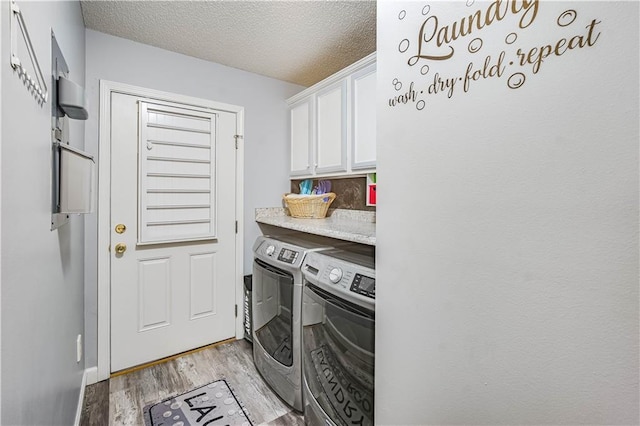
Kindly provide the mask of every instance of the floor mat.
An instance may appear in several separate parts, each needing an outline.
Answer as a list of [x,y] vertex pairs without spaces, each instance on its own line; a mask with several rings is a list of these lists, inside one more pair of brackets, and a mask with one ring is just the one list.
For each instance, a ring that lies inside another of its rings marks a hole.
[[249,426],[253,425],[245,408],[243,408],[225,380],[219,380],[185,393],[144,407],[144,420],[146,426],[215,426],[219,425],[242,426]]

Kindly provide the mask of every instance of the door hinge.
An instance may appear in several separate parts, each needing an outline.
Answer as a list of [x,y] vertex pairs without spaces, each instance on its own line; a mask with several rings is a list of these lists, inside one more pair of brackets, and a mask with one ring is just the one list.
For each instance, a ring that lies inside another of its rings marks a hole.
[[235,316],[237,319],[238,313],[238,306],[236,303],[235,308]]
[[243,135],[234,135],[235,141],[235,148],[238,149],[238,141],[239,139],[243,139]]
[[235,232],[237,235],[238,231],[238,221],[235,221]]

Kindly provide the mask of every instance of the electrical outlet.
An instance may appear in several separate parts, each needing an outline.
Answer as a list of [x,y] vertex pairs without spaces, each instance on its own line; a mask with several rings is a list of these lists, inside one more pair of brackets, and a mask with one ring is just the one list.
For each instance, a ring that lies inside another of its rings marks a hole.
[[78,362],[79,363],[82,359],[83,352],[82,349],[82,336],[80,333],[77,337],[76,342],[76,351],[77,357],[76,362]]

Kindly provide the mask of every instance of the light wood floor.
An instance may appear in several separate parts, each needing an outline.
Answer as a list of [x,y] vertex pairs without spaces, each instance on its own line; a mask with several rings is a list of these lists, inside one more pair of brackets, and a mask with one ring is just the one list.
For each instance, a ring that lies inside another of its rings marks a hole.
[[169,361],[125,374],[87,387],[81,420],[81,426],[128,425],[144,425],[142,411],[145,406],[223,378],[227,381],[237,397],[247,409],[252,421],[255,425],[288,426],[304,425],[303,416],[293,410],[278,398],[264,381],[256,369],[253,362],[251,344],[244,340],[238,340],[185,355]]

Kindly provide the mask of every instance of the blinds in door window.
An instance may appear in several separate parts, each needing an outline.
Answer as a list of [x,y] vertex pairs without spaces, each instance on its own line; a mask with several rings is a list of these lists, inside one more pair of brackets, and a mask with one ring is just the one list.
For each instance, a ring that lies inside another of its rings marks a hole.
[[216,126],[215,115],[205,112],[149,103],[141,101],[139,105],[140,124],[139,147],[139,173],[138,244],[147,244],[212,239],[216,237]]

